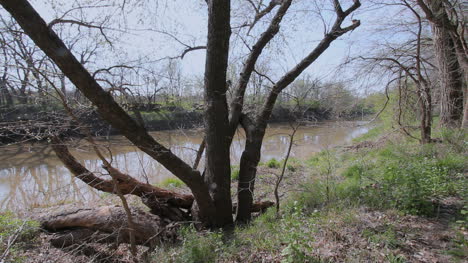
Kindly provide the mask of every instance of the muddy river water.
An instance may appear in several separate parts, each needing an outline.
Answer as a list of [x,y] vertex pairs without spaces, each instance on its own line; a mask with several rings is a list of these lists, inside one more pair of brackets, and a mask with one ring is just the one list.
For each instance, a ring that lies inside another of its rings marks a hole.
[[[94,202],[104,195],[92,189],[77,179],[73,178],[70,173],[57,158],[51,148],[44,144],[27,144],[0,147],[0,210],[20,210],[42,206],[73,202]],[[291,155],[296,158],[303,159],[310,157],[313,153],[335,146],[349,144],[353,138],[368,132],[368,125],[364,122],[355,122],[325,122],[301,127],[296,134],[294,147]],[[151,183],[158,183],[172,175],[155,161],[137,149],[121,136],[111,136],[109,140],[99,139],[99,142],[109,150],[114,165],[123,171],[141,180]],[[152,132],[151,134],[187,162],[193,163],[196,151],[201,141],[202,130],[175,130],[171,131]],[[273,124],[268,127],[262,150],[262,161],[267,161],[272,158],[283,159],[287,149],[291,128],[286,124]],[[85,143],[81,141],[70,144],[71,153],[90,170],[98,173],[102,172],[101,163]],[[244,146],[244,135],[239,132],[231,147],[232,165],[238,164]]]

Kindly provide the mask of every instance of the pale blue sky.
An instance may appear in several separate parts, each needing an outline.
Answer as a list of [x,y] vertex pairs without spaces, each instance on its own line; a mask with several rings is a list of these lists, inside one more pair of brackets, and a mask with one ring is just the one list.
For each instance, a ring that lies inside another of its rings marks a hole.
[[[203,0],[175,0],[171,1],[139,1],[145,4],[130,6],[134,1],[129,1],[124,11],[114,7],[90,8],[83,11],[86,20],[99,21],[107,16],[111,17],[109,25],[118,30],[107,30],[108,34],[117,38],[115,42],[114,50],[99,53],[96,60],[99,66],[109,66],[123,62],[139,59],[149,65],[167,56],[176,56],[185,48],[169,36],[152,31],[157,30],[169,32],[190,45],[204,45],[206,40],[206,22],[207,16],[206,5]],[[307,9],[315,10],[316,6],[323,8],[323,18],[327,21],[332,21],[334,13],[330,11],[330,0],[319,0],[312,4],[308,1],[298,0],[283,21],[280,34],[262,55],[261,60],[269,62],[272,78],[277,79],[286,71],[292,67],[313,48],[323,35],[323,24],[319,17]],[[358,29],[334,42],[328,50],[306,71],[310,75],[327,80],[338,80],[342,78],[348,78],[350,74],[341,72],[336,74],[335,69],[349,53],[362,52],[379,38],[394,37],[383,33],[375,32],[375,25],[383,23],[387,19],[398,18],[396,13],[388,9],[372,9],[369,1],[363,0],[363,6],[353,15],[352,19],[360,19],[362,24]],[[115,1],[81,0],[77,1],[53,0],[31,0],[32,4],[47,22],[79,3],[98,3],[103,6]],[[200,50],[188,53],[181,62],[184,76],[202,76],[204,69],[205,52]],[[231,39],[233,50],[230,61],[241,61],[247,52],[239,38],[233,35]],[[233,16],[232,26],[240,22],[236,15],[245,14],[247,7],[246,1],[233,1]],[[69,12],[66,18],[82,18],[80,12]],[[259,24],[251,35],[258,36],[263,27]],[[124,26],[131,29],[124,33],[117,31]],[[350,4],[351,0],[342,0],[344,7]],[[247,40],[251,43],[257,38],[253,37]],[[74,26],[69,32],[73,32],[78,27]],[[349,19],[344,25],[350,24]],[[53,10],[58,10],[57,15]]]

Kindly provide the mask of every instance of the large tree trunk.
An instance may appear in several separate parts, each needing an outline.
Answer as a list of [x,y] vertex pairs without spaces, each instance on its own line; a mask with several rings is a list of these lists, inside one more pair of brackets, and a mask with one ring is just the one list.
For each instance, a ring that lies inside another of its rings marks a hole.
[[[256,171],[260,157],[261,148],[267,125],[278,97],[281,92],[289,85],[309,66],[322,54],[327,50],[331,43],[344,34],[360,26],[360,20],[353,20],[354,23],[342,29],[342,25],[346,17],[362,5],[359,0],[354,0],[352,6],[345,10],[343,10],[338,0],[335,0],[335,11],[337,16],[331,29],[310,53],[276,82],[268,95],[266,100],[259,110],[253,120],[243,114],[241,119],[243,127],[246,130],[247,138],[246,146],[241,158],[239,178],[239,186],[237,195],[238,199],[238,205],[236,221],[244,222],[250,220],[251,215],[247,212],[251,210],[253,200]],[[286,2],[283,2],[282,8],[287,8]]]
[[447,127],[458,127],[460,126],[463,114],[463,79],[460,66],[456,55],[453,41],[449,34],[442,28],[433,25],[434,41],[434,46],[438,63],[441,88],[440,111],[441,109],[440,120],[440,125]]
[[184,182],[191,190],[198,204],[200,217],[199,219],[205,224],[210,224],[216,209],[208,188],[199,172],[191,167],[168,149],[158,142],[149,134],[145,128],[141,126],[124,111],[117,103],[109,92],[105,91],[102,87],[76,58],[54,31],[48,27],[45,22],[29,3],[27,0],[0,0],[0,4],[12,15],[25,32],[44,53],[55,62],[65,76],[95,105],[100,116],[115,128],[119,130],[122,134],[141,150],[163,165],[167,169]]
[[440,109],[440,125],[444,127],[460,127],[463,116],[463,81],[462,70],[458,60],[456,46],[449,29],[446,21],[450,21],[442,1],[427,0],[427,5],[432,11],[434,23],[432,25],[434,47],[437,59],[439,70],[439,76],[441,88]]
[[238,200],[238,205],[236,213],[236,222],[244,223],[250,221],[251,217],[251,212],[253,201],[253,197],[257,167],[261,156],[261,148],[265,130],[257,129],[251,119],[245,115],[242,115],[241,122],[246,134],[246,145],[241,157],[238,185],[238,192],[237,196]]
[[230,25],[230,0],[214,0],[207,2],[209,15],[208,26],[208,32],[207,53],[205,71],[205,126],[206,160],[204,178],[214,202],[215,210],[210,216],[215,226],[223,226],[233,224],[232,211],[230,169],[230,147],[228,110],[226,94],[227,89],[226,78],[229,49],[229,41],[231,32]]

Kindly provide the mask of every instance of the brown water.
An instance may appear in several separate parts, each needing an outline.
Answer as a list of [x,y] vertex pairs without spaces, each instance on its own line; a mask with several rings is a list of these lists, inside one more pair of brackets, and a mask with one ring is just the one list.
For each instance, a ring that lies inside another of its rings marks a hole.
[[[77,179],[73,179],[70,173],[57,158],[50,148],[42,144],[34,145],[20,145],[0,147],[0,209],[16,210],[72,202],[86,203],[96,201],[104,195],[89,187]],[[305,159],[314,153],[330,147],[347,144],[354,138],[367,132],[369,128],[362,122],[327,122],[314,125],[301,127],[296,134],[294,147],[291,156],[301,159]],[[103,140],[99,142],[110,150],[113,164],[123,171],[141,180],[151,183],[158,183],[172,175],[155,161],[134,147],[121,136],[112,136],[109,141]],[[193,163],[196,150],[202,139],[200,130],[175,130],[150,133],[158,140],[167,146],[176,154],[189,163]],[[272,158],[283,159],[288,145],[291,128],[287,125],[275,124],[269,126],[262,148],[262,161],[267,161]],[[101,163],[85,143],[81,141],[73,144],[70,148],[72,154],[90,170],[99,173],[104,171],[100,168]],[[239,133],[231,148],[232,156],[232,164],[238,164],[244,145],[243,134]]]

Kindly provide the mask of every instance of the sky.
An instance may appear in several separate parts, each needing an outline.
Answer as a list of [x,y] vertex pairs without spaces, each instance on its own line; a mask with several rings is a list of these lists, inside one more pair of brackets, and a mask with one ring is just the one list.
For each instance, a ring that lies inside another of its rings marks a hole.
[[[30,0],[40,15],[48,22],[56,18],[84,20],[94,23],[105,21],[108,28],[104,30],[113,42],[112,50],[101,38],[103,47],[96,56],[94,67],[107,67],[118,64],[138,61],[149,67],[167,64],[166,58],[180,55],[184,48],[172,35],[179,40],[192,46],[205,45],[207,26],[207,13],[205,0],[163,0],[159,1],[127,0],[125,8],[121,8],[122,0],[99,1],[95,0]],[[331,0],[317,0],[312,3],[307,0],[297,0],[284,19],[278,36],[262,54],[260,61],[269,65],[268,73],[273,79],[277,79],[310,52],[324,34],[324,25],[333,21],[334,17],[330,7]],[[307,69],[306,73],[325,81],[353,78],[352,70],[336,71],[338,67],[348,55],[359,53],[376,41],[377,38],[392,37],[375,31],[375,25],[392,16],[392,9],[374,9],[367,0],[362,0],[363,6],[343,25],[349,25],[352,19],[361,19],[361,26],[354,31],[343,36],[332,44],[328,50],[312,65]],[[183,75],[187,77],[203,76],[205,60],[205,50],[189,52],[180,62]],[[252,13],[244,0],[232,1],[232,19],[231,26],[234,27],[244,21]],[[234,34],[230,37],[232,50],[230,57],[231,63],[240,63],[247,53],[241,38]],[[63,34],[70,36],[83,33],[83,29],[73,25],[65,24]],[[259,23],[245,41],[252,44],[266,25]],[[99,32],[95,30],[88,36],[90,41],[98,38]],[[349,6],[351,0],[342,0],[343,6]],[[86,8],[72,10],[79,5]],[[321,17],[317,15],[317,9],[321,9]],[[80,40],[81,45],[85,46],[85,40]]]

